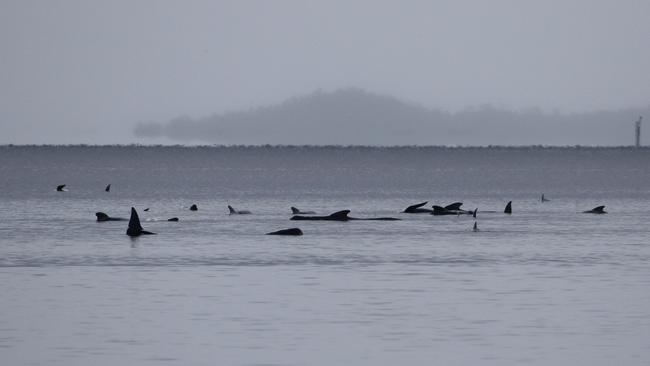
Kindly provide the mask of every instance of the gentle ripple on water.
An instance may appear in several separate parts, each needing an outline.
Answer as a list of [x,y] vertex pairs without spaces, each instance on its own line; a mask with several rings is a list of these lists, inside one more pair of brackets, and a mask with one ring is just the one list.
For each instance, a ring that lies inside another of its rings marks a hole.
[[[532,364],[646,365],[650,356],[650,246],[647,221],[650,216],[650,151],[625,149],[443,149],[117,148],[3,148],[0,158],[0,262],[0,360],[11,365],[216,364],[256,365],[407,364]],[[395,216],[404,219],[398,222],[298,223],[306,235],[293,238],[265,236],[265,232],[299,225],[289,220],[291,205],[325,214],[347,207],[358,217]],[[467,208],[479,207],[479,232],[472,232],[473,218],[399,214],[400,209],[415,202],[448,203],[461,199]],[[139,208],[144,227],[159,235],[128,239],[124,222],[94,223],[96,210],[127,218],[130,206]],[[500,211],[507,200],[514,200],[514,215],[481,213],[481,209]],[[586,215],[578,212],[606,203],[608,215]],[[253,215],[228,216],[226,204],[253,211]],[[67,182],[70,192],[56,193],[52,187]],[[543,205],[537,200],[543,190],[552,201]],[[172,215],[181,218],[177,224],[163,221]],[[102,191],[108,182],[114,184],[109,196]],[[193,203],[200,205],[196,213],[186,209]]]

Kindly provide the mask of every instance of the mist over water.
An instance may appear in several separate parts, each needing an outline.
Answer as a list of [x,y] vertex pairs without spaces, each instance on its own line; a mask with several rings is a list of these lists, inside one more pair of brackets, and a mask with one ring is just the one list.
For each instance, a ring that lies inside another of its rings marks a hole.
[[[0,152],[0,272],[0,346],[4,363],[13,364],[83,365],[136,364],[228,364],[321,365],[342,364],[373,365],[442,363],[456,365],[485,364],[547,364],[644,365],[649,356],[648,332],[650,325],[648,218],[650,214],[649,149],[546,148],[174,147],[1,147]],[[406,206],[427,200],[430,205],[462,201],[466,209],[478,208],[478,232],[472,232],[472,217],[401,214]],[[403,221],[291,222],[290,205],[324,214],[350,208],[354,217],[393,216]],[[126,222],[95,222],[94,212],[102,211],[116,217],[128,217],[131,205],[137,208],[144,228],[158,235],[131,239],[125,235]],[[264,233],[297,225],[306,233],[301,237],[272,237]],[[227,215],[227,205],[252,211],[252,215]],[[606,216],[580,213],[601,204],[606,206]],[[513,215],[501,213],[506,202],[513,200]],[[58,184],[67,184],[68,192],[55,192]],[[541,204],[541,192],[552,201]],[[168,217],[179,217],[180,222],[166,222]],[[198,204],[197,212],[188,211],[191,204]]]

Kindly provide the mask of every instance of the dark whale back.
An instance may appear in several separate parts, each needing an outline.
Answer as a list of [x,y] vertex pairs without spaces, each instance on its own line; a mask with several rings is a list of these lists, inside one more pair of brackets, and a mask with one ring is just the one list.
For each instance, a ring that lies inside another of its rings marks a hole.
[[[420,212],[420,208],[428,203],[428,201],[426,201],[421,203],[409,206],[402,212],[405,213],[415,213]],[[429,211],[430,213],[430,210],[421,210],[424,211]]]
[[96,212],[97,221],[109,221],[110,219],[110,218],[106,213],[102,212]]
[[275,235],[294,236],[299,236],[303,235],[303,233],[301,229],[297,228],[288,228],[290,229],[285,229],[272,232],[265,234],[268,235]]

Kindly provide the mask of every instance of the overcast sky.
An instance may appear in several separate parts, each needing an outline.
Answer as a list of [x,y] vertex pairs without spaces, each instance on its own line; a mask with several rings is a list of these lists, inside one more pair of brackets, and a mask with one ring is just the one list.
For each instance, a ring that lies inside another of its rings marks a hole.
[[160,0],[62,1],[1,0],[0,5],[0,143],[128,143],[138,141],[131,132],[136,121],[165,121],[180,115],[196,117],[274,103],[321,88],[327,90],[353,86],[396,97],[428,107],[455,110],[468,106],[488,103],[515,109],[537,106],[549,111],[586,111],[650,105],[650,1],[644,0],[523,0],[361,1],[337,0],[315,1],[164,1]]

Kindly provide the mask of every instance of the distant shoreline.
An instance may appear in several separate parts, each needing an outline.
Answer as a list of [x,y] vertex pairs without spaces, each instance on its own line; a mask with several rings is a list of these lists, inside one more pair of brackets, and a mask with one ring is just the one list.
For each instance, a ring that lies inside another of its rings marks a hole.
[[401,150],[405,149],[458,150],[502,149],[503,150],[528,150],[532,149],[541,150],[569,150],[581,149],[600,150],[619,150],[623,149],[638,150],[650,150],[650,145],[637,147],[629,145],[621,146],[566,145],[564,146],[554,145],[489,145],[459,146],[451,145],[447,146],[443,145],[388,145],[384,146],[380,145],[272,145],[268,144],[260,145],[212,145],[156,144],[100,144],[96,145],[90,144],[1,144],[0,148],[4,149],[11,148],[142,148],[146,149],[151,148],[196,149],[369,149],[385,150],[388,149]]

